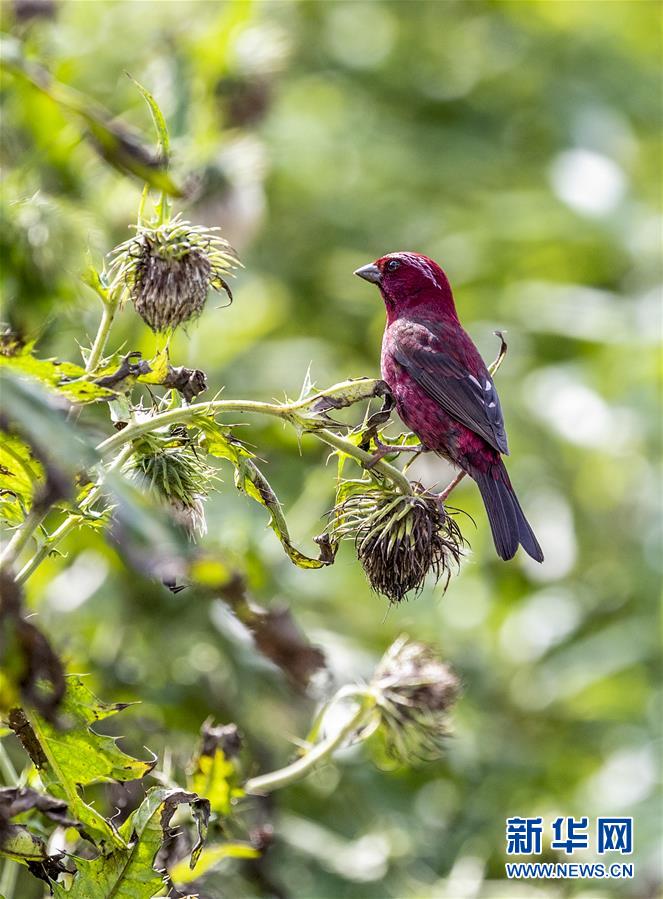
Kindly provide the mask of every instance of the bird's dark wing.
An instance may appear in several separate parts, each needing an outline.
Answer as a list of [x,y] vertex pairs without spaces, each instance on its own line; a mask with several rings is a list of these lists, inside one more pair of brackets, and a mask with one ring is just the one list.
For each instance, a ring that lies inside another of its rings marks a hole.
[[439,330],[439,325],[433,325],[434,331],[425,324],[409,321],[394,331],[394,359],[407,371],[414,380],[444,411],[482,437],[499,452],[508,455],[509,451],[502,412],[498,395],[491,377],[477,350],[463,331],[463,343],[453,352],[444,345],[448,343],[434,332]]

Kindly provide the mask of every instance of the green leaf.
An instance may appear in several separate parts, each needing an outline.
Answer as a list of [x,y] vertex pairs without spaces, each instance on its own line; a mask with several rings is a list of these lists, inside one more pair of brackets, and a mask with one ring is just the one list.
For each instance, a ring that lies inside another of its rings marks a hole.
[[150,110],[157,133],[159,144],[161,157],[165,166],[168,163],[170,154],[170,143],[167,125],[161,109],[152,94],[127,72],[127,75],[142,95],[146,101]]
[[216,457],[229,460],[233,464],[235,471],[235,486],[270,512],[270,526],[278,537],[286,553],[293,563],[304,569],[315,569],[323,567],[331,563],[330,559],[320,557],[316,559],[307,556],[299,551],[292,543],[284,514],[277,496],[266,478],[254,462],[251,453],[233,436],[229,428],[225,428],[212,420],[201,417],[195,421],[205,434],[203,446],[208,453]]
[[72,481],[81,470],[89,469],[99,462],[99,457],[93,446],[78,429],[73,429],[67,419],[66,412],[53,403],[53,397],[34,379],[23,380],[14,373],[0,368],[0,390],[5,418],[12,433],[16,431],[31,446],[41,459],[48,460]]
[[196,865],[192,869],[186,861],[178,862],[170,871],[170,877],[176,885],[183,885],[198,879],[211,870],[221,861],[229,858],[242,859],[252,859],[259,858],[261,854],[260,850],[247,842],[239,841],[232,841],[204,848]]
[[81,822],[95,840],[107,841],[122,846],[124,842],[113,825],[83,799],[80,792],[82,787],[102,782],[127,781],[143,777],[152,769],[152,763],[137,760],[120,750],[114,738],[98,734],[90,729],[92,725],[122,710],[125,704],[104,704],[86,687],[81,678],[74,676],[67,678],[67,690],[58,711],[59,719],[57,725],[47,721],[32,709],[14,709],[10,715],[10,723],[38,770],[43,786],[56,798],[67,802],[71,815]]
[[142,383],[154,384],[158,385],[163,384],[167,377],[169,369],[169,358],[167,349],[161,349],[156,354],[149,362],[150,372],[139,376],[137,380]]
[[169,823],[177,807],[182,804],[189,804],[198,823],[198,839],[191,855],[191,866],[195,865],[198,860],[204,839],[209,811],[209,806],[193,793],[163,788],[152,788],[138,808],[119,829],[128,846],[92,860],[76,859],[77,872],[69,890],[57,883],[53,885],[55,899],[152,899],[156,896],[166,896],[167,888],[163,876],[154,869],[155,858],[169,832]]
[[236,770],[232,762],[226,758],[225,754],[221,748],[216,748],[211,755],[201,754],[196,761],[196,768],[190,777],[189,784],[192,790],[206,797],[210,802],[213,811],[226,815],[230,813],[232,792],[230,783]]
[[60,361],[53,359],[39,359],[32,355],[33,344],[27,344],[12,356],[0,355],[0,367],[11,371],[18,375],[35,379],[48,388],[55,391],[74,403],[86,403],[109,399],[113,399],[116,395],[114,391],[100,386],[89,380],[85,369],[73,363]]
[[16,435],[0,432],[0,519],[11,525],[16,525],[22,522],[33,501],[36,489],[44,482],[44,474],[42,465],[33,455],[29,446]]
[[22,825],[5,825],[0,832],[0,854],[22,864],[44,861],[49,857],[45,841],[33,833],[26,827]]
[[[346,408],[364,400],[368,400],[385,394],[386,384],[380,380],[364,378],[346,380],[325,390],[316,392],[312,397],[302,397],[298,409],[307,427],[325,427],[327,420],[327,412]],[[301,393],[311,384],[308,375]]]
[[231,800],[245,794],[239,786],[240,779],[235,760],[239,752],[241,742],[236,726],[232,724],[225,726],[216,726],[209,720],[202,725],[200,745],[190,764],[187,783],[189,789],[208,800],[212,811],[225,817],[231,813]]

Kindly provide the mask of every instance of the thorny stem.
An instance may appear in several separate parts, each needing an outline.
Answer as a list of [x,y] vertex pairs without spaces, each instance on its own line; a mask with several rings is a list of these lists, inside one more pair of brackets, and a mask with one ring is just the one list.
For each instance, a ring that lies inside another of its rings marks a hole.
[[[200,415],[207,415],[225,412],[241,412],[260,413],[287,420],[312,401],[308,400],[289,404],[274,404],[256,401],[232,400],[219,400],[197,403],[164,412],[144,421],[134,423],[108,438],[97,446],[97,450],[102,453],[110,451],[144,434],[175,423],[185,423]],[[316,428],[308,432],[320,440],[353,457],[364,466],[373,460],[373,455],[356,446],[349,441],[327,429]],[[396,468],[382,459],[373,467],[390,480],[404,493],[411,493],[411,487],[407,478]]]
[[119,303],[118,298],[112,298],[110,294],[107,300],[102,297],[103,307],[102,315],[98,330],[88,359],[85,367],[87,372],[94,371],[102,357]]
[[[373,454],[361,449],[338,435],[326,429],[310,432],[322,441],[357,459],[365,469],[373,459]],[[389,478],[403,493],[408,494],[413,491],[409,481],[400,470],[383,460],[379,460],[372,468],[376,469]]]
[[345,724],[340,727],[337,732],[316,744],[294,763],[276,771],[250,779],[244,784],[244,789],[247,794],[265,794],[299,781],[309,773],[319,764],[330,757],[337,748],[363,724],[367,722],[376,705],[376,699],[371,693],[364,692],[353,695],[358,707]]
[[131,446],[126,446],[121,451],[105,470],[95,487],[91,490],[80,504],[77,511],[70,514],[48,538],[44,541],[35,554],[25,565],[16,577],[16,582],[20,584],[26,581],[48,555],[62,539],[80,523],[80,513],[91,506],[100,496],[103,491],[104,475],[111,471],[116,469],[124,463],[131,453]]
[[18,559],[21,553],[28,544],[33,535],[43,520],[46,514],[44,511],[32,509],[23,522],[15,531],[12,537],[6,545],[0,555],[0,569],[8,568]]

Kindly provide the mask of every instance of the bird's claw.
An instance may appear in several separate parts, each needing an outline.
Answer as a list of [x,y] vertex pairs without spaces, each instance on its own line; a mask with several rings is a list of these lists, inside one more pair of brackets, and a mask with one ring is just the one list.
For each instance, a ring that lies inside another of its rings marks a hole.
[[376,440],[377,449],[370,459],[366,462],[364,466],[366,470],[370,470],[382,459],[393,452],[393,448]]
[[448,484],[446,488],[437,495],[438,502],[442,504],[448,497],[458,484],[462,481],[466,474],[466,471],[460,471],[452,481]]
[[386,456],[394,454],[399,454],[403,452],[410,452],[418,454],[425,451],[426,448],[421,444],[410,446],[389,445],[385,444],[378,440],[375,440],[377,448],[369,461],[365,463],[364,467],[368,470],[372,469],[378,462]]

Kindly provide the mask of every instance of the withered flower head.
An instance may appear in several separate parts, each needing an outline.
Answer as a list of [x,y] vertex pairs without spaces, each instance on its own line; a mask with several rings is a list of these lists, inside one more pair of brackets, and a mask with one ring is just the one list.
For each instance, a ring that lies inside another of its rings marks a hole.
[[196,452],[177,438],[165,442],[151,437],[144,440],[127,464],[126,471],[142,488],[153,494],[166,508],[174,521],[184,529],[191,539],[202,536],[206,533],[204,502],[207,496],[209,484],[215,473]]
[[460,692],[460,682],[452,669],[438,658],[433,648],[424,644],[412,641],[405,635],[395,641],[380,661],[371,683],[382,718],[382,730],[389,753],[399,760],[406,761],[416,759],[431,760],[440,756],[448,733],[448,716]]
[[354,538],[358,557],[373,589],[384,595],[392,602],[400,602],[409,591],[421,592],[428,572],[432,572],[436,581],[445,578],[445,589],[450,577],[452,562],[455,567],[459,566],[464,541],[458,525],[449,515],[437,497],[426,492],[417,484],[413,495],[390,492],[367,485],[366,491],[355,493],[335,508],[335,523],[331,531],[337,536]]
[[224,277],[239,265],[234,249],[217,233],[218,229],[195,225],[176,217],[169,222],[156,227],[138,227],[135,235],[112,251],[109,274],[122,282],[138,313],[154,332],[163,332],[171,330],[199,315],[203,309],[209,289],[224,290],[232,301],[232,295]]

